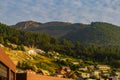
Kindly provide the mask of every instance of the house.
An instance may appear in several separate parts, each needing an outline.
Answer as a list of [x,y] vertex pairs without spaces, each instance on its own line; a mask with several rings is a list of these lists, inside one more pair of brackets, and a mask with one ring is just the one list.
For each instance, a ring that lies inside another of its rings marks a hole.
[[79,65],[79,62],[75,61],[77,62],[72,62],[73,65]]
[[118,76],[120,76],[120,72],[116,72],[114,73]]
[[52,57],[56,60],[56,61],[60,59],[59,57],[55,56]]
[[94,65],[90,65],[89,67],[88,65],[88,70],[90,71],[94,71],[95,69]]
[[62,66],[62,69],[68,72],[72,71],[71,70],[70,67],[64,66]]
[[71,71],[70,67],[64,66],[60,67],[62,68],[56,69],[56,73],[59,74],[65,75],[66,74],[70,72]]
[[84,61],[82,59],[78,59],[78,62],[81,63]]
[[100,76],[101,72],[97,70],[96,70],[92,72],[91,71],[91,76],[96,76],[94,77],[100,78]]
[[29,74],[36,74],[34,71],[30,70],[26,70],[25,72]]
[[110,67],[106,65],[97,65],[97,67],[96,65],[97,69],[104,71],[106,70],[110,70]]
[[36,55],[37,53],[36,54],[35,50],[30,50],[26,52],[31,55]]
[[21,73],[17,73],[16,76],[17,80],[71,80],[73,79],[62,78],[49,76],[37,74],[33,71],[29,70],[25,71],[27,72]]
[[84,78],[89,78],[90,77],[90,73],[80,73],[81,77]]
[[79,70],[82,71],[87,71],[88,70],[87,66],[80,66]]
[[58,69],[57,71],[56,69],[55,76],[63,78],[63,77],[68,76],[69,76],[69,73],[63,69]]
[[63,78],[65,76],[61,74],[57,74],[56,76],[60,78]]
[[57,76],[64,77],[68,77],[69,76],[71,71],[70,67],[64,66],[60,67],[62,68],[56,69],[56,73],[55,71],[56,75]]
[[114,76],[110,76],[109,79],[110,80],[120,80],[120,72],[113,72],[116,74]]
[[40,74],[41,73],[44,75],[50,75],[50,73],[46,70],[40,70]]
[[66,58],[61,58],[63,59],[58,59],[61,61],[66,61]]
[[0,47],[4,47],[4,45],[0,44]]
[[35,49],[35,52],[38,53],[44,53],[46,52],[40,49]]
[[15,70],[16,72],[16,67],[14,63],[12,61],[0,46],[0,80],[16,80],[15,76],[16,78],[16,73]]
[[113,77],[109,77],[109,80],[120,80],[120,76],[115,76]]

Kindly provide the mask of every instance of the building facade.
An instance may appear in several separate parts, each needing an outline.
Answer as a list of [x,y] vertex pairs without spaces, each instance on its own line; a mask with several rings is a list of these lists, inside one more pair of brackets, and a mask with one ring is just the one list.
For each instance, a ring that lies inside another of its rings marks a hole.
[[16,80],[15,76],[16,78],[16,72],[15,74],[16,68],[16,67],[14,63],[12,61],[0,46],[0,80]]

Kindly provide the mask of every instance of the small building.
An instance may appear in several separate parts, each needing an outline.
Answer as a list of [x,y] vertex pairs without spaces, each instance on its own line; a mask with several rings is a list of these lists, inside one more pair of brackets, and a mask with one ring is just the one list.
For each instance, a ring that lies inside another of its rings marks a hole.
[[97,65],[96,67],[100,70],[105,71],[106,70],[110,70],[110,67],[106,65]]
[[95,70],[95,66],[94,65],[90,65],[89,67],[88,65],[88,70],[90,71],[94,71]]
[[97,76],[95,77],[100,78],[100,76],[101,72],[97,70],[92,72],[91,71],[91,76]]
[[64,66],[60,67],[62,68],[56,69],[56,73],[59,74],[65,75],[69,73],[71,71],[70,67]]
[[31,55],[36,55],[37,53],[36,54],[35,50],[30,50],[26,52]]
[[79,65],[79,62],[75,61],[77,62],[72,62],[73,65]]
[[21,73],[17,73],[16,76],[17,80],[71,80],[73,79],[68,79],[56,77],[49,76],[37,74],[33,71],[29,70],[25,71],[27,72]]
[[65,76],[61,74],[57,74],[56,76],[60,78],[63,78]]
[[16,67],[14,63],[12,61],[0,46],[0,80],[16,80],[15,76],[16,78],[16,72],[15,74],[16,68]]
[[90,77],[90,73],[80,73],[81,77],[84,78],[89,78]]
[[50,73],[46,70],[40,70],[40,73],[44,75],[50,75]]
[[114,73],[118,76],[120,76],[120,72],[116,72]]
[[35,52],[38,53],[44,53],[46,52],[40,49],[35,49]]
[[4,45],[0,44],[0,47],[4,47]]
[[66,66],[62,66],[62,69],[68,72],[72,71],[71,70],[70,67]]
[[82,71],[87,71],[88,70],[87,66],[80,66],[79,70]]
[[113,77],[109,77],[109,80],[120,80],[120,76],[115,76]]

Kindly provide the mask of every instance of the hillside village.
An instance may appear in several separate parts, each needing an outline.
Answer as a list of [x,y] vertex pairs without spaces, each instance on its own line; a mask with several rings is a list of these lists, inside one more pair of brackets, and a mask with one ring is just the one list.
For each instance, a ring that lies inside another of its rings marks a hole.
[[120,80],[120,0],[0,0],[0,80]]
[[54,51],[52,51],[46,52],[40,49],[38,49],[33,47],[29,48],[31,47],[22,46],[24,47],[24,50],[16,49],[18,46],[14,44],[9,43],[5,48],[4,45],[0,44],[0,45],[6,52],[13,61],[17,67],[17,73],[25,73],[26,71],[29,72],[29,71],[36,74],[39,74],[53,76],[64,78],[69,78],[79,80],[86,80],[84,79],[91,80],[98,80],[96,79],[105,80],[120,80],[120,73],[119,69],[117,70],[113,69],[112,67],[108,65],[100,64],[96,62],[89,61],[80,59],[76,59],[72,57],[67,56],[63,56],[63,55]]

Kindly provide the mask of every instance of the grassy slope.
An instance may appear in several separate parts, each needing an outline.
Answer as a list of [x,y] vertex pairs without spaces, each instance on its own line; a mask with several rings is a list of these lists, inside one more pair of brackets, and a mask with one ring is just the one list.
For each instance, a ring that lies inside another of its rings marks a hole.
[[[20,51],[20,50],[12,50],[13,49],[7,48],[7,47],[4,47],[5,52],[8,54],[9,57],[11,58],[11,59],[14,62],[15,65],[17,65],[18,61],[22,61],[22,60],[30,61],[34,65],[34,64],[41,64],[41,63],[45,65],[45,67],[41,67],[41,69],[45,70],[44,69],[49,69],[49,71],[54,71],[56,69],[56,67],[58,67],[58,65],[54,63],[52,58],[49,58],[50,57],[44,56],[44,55],[40,55],[38,54],[36,56],[32,56],[23,51]],[[37,57],[36,57],[37,56]],[[35,58],[34,57],[35,57]],[[46,67],[46,68],[45,68]]]

